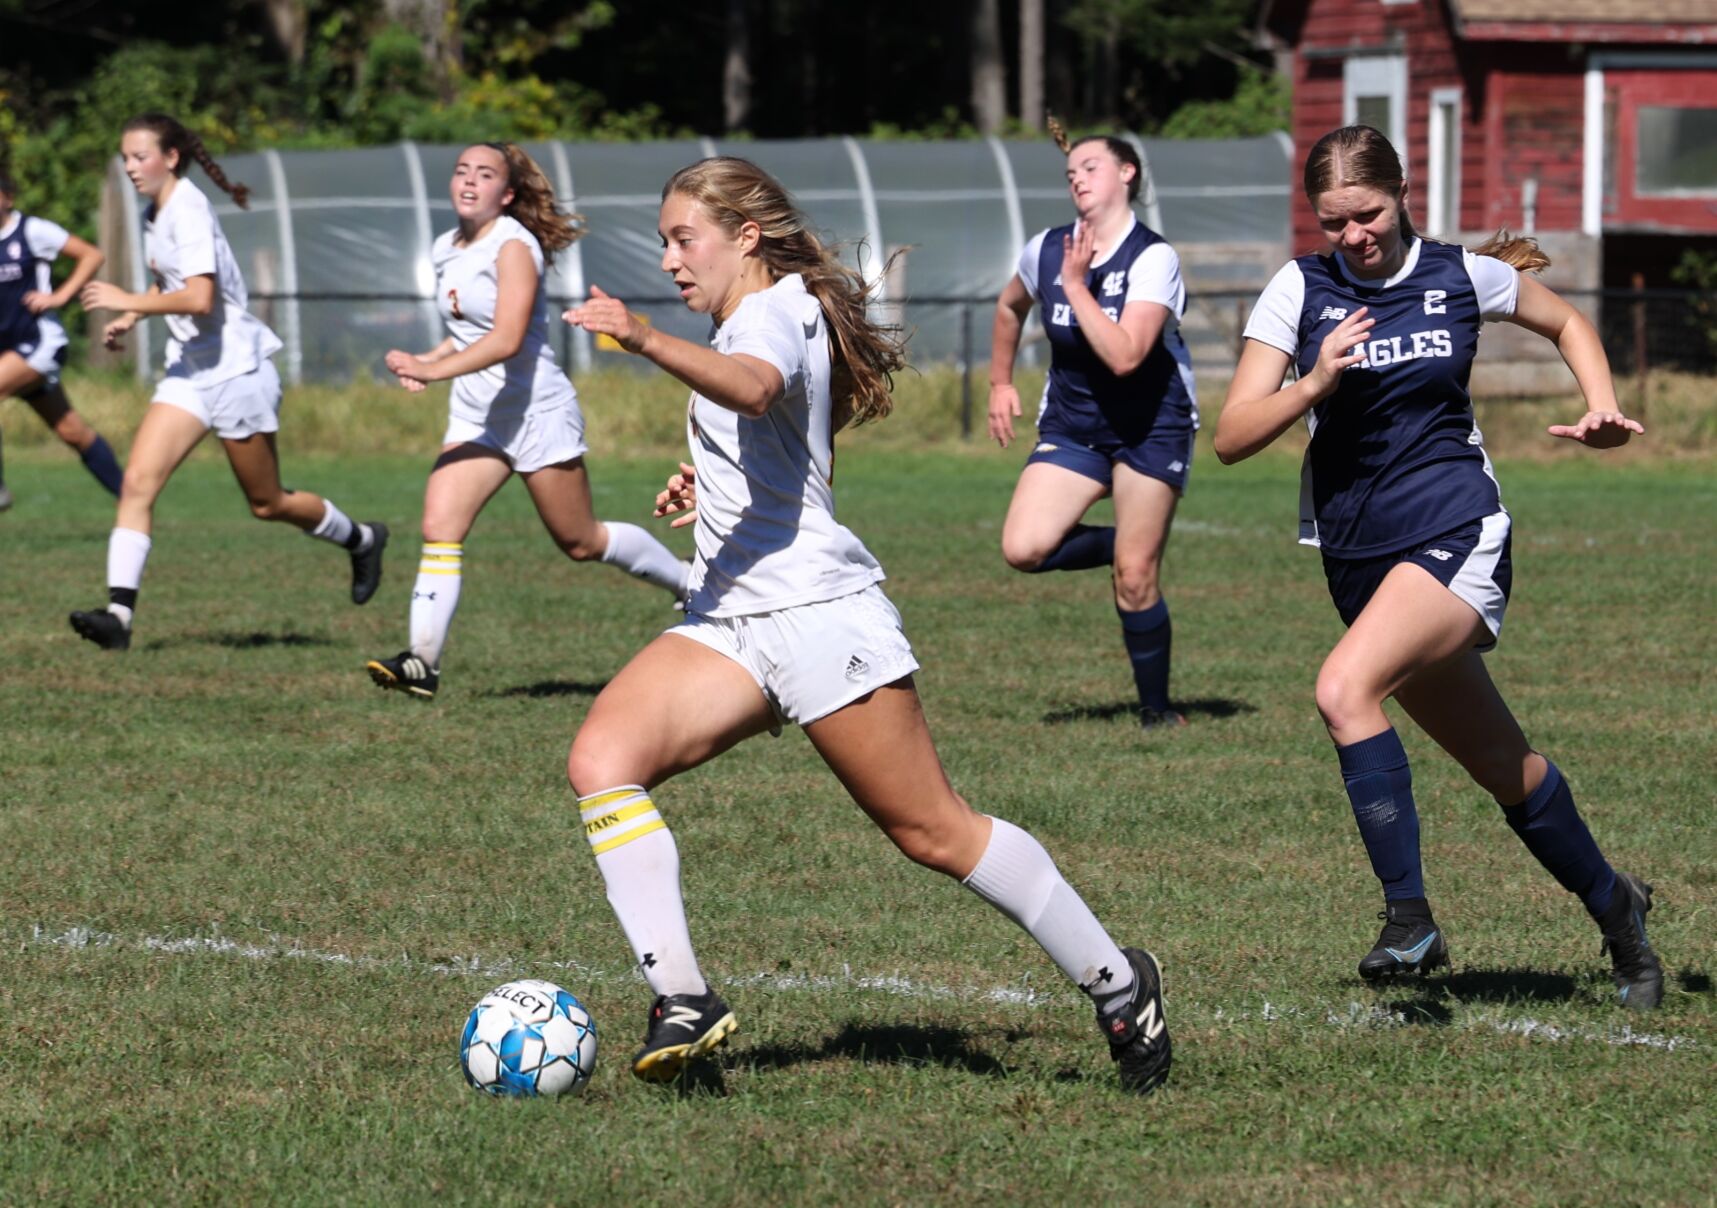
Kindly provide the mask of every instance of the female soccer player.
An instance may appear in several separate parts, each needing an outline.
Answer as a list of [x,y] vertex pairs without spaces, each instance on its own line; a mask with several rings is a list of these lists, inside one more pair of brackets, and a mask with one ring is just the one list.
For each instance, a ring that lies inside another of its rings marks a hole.
[[835,521],[831,485],[833,432],[888,413],[892,373],[904,364],[898,340],[867,318],[865,286],[811,231],[780,183],[746,160],[722,157],[694,163],[668,180],[659,212],[662,263],[689,308],[714,320],[708,348],[645,326],[599,289],[565,318],[646,357],[692,388],[688,426],[693,462],[658,499],[658,514],[694,513],[696,549],[685,619],[640,652],[599,695],[573,743],[567,770],[610,901],[655,995],[644,1045],[632,1063],[636,1076],[664,1082],[735,1030],[735,1017],[698,970],[682,901],[677,847],[649,794],[655,786],[754,735],[796,722],[859,805],[910,859],[959,879],[1023,927],[1092,998],[1124,1087],[1143,1094],[1166,1078],[1171,1058],[1156,961],[1144,951],[1119,949],[1036,840],[1008,822],[975,812],[947,781],[919,705],[911,673],[918,667],[893,606],[879,588],[883,570],[854,534]]
[[538,165],[515,143],[483,143],[463,150],[449,185],[459,226],[439,237],[433,248],[438,305],[450,334],[436,349],[417,355],[397,350],[387,353],[386,364],[408,390],[421,391],[427,382],[452,379],[449,426],[425,491],[422,559],[410,609],[410,647],[393,658],[372,660],[366,667],[377,684],[428,700],[438,691],[442,649],[461,594],[463,543],[481,509],[515,472],[520,476],[553,540],[573,561],[602,560],[682,597],[689,566],[637,525],[595,519],[584,458],[583,419],[573,387],[553,359],[544,273],[554,254],[580,237],[574,219],[557,211],[551,186]]
[[144,315],[164,315],[169,331],[165,373],[133,441],[108,552],[109,605],[104,609],[71,613],[72,628],[104,649],[123,650],[130,644],[134,608],[151,543],[153,505],[175,469],[212,428],[221,440],[236,477],[257,519],[286,522],[350,552],[353,603],[365,603],[379,586],[387,529],[379,523],[355,524],[329,500],[281,487],[276,441],[282,387],[270,357],[283,346],[271,330],[247,311],[247,289],[209,199],[185,174],[193,160],[242,208],[248,204],[248,188],[230,183],[197,137],[171,116],[145,113],[125,123],[120,151],[128,178],[149,203],[144,215],[145,253],[156,282],[145,294],[132,294],[106,281],[86,284],[81,295],[86,308],[124,312],[104,328],[105,343],[114,348]]
[[[123,473],[110,446],[71,406],[59,381],[67,347],[66,333],[55,312],[74,298],[105,262],[102,251],[50,221],[15,210],[16,186],[9,172],[0,166],[0,398],[20,396],[69,447],[77,451],[92,476],[114,496],[119,493]],[[51,288],[50,264],[63,253],[74,260],[73,270],[58,289]],[[0,480],[0,510],[11,504],[11,496]]]
[[1390,696],[1497,801],[1510,827],[1562,886],[1578,896],[1601,929],[1622,1003],[1641,1010],[1657,1006],[1663,973],[1644,931],[1653,887],[1609,866],[1580,818],[1568,784],[1553,763],[1532,748],[1489,677],[1481,654],[1496,642],[1511,584],[1510,520],[1474,419],[1467,384],[1482,321],[1512,321],[1554,342],[1577,379],[1590,411],[1575,424],[1550,426],[1549,434],[1601,449],[1620,445],[1644,429],[1619,411],[1604,350],[1594,329],[1575,308],[1523,273],[1548,264],[1534,243],[1500,234],[1477,252],[1418,237],[1406,212],[1407,190],[1397,153],[1377,130],[1358,125],[1333,131],[1314,145],[1304,168],[1304,188],[1330,247],[1287,263],[1264,291],[1245,332],[1247,341],[1214,437],[1219,459],[1228,464],[1258,453],[1304,415],[1313,434],[1305,461],[1303,540],[1320,545],[1331,596],[1348,630],[1318,673],[1315,699],[1334,743],[1356,821],[1385,898],[1382,934],[1358,967],[1367,980],[1446,965],[1447,945],[1425,897],[1408,757],[1382,706]]
[[[1038,441],[1022,472],[1004,523],[1001,546],[1008,564],[1027,573],[1112,566],[1115,602],[1137,689],[1142,726],[1184,724],[1168,697],[1171,631],[1168,607],[1159,590],[1160,567],[1174,510],[1187,481],[1198,419],[1191,361],[1178,329],[1186,297],[1176,252],[1162,237],[1136,220],[1131,207],[1143,184],[1139,155],[1125,139],[1092,136],[1070,143],[1052,118],[1050,128],[1067,157],[1067,178],[1078,221],[1041,232],[1027,244],[997,304],[992,336],[989,432],[1005,449],[1022,408],[1012,377],[1023,325],[1034,304],[1041,304],[1052,357],[1038,424]],[[1082,524],[1084,512],[1107,494],[1114,496],[1115,526]]]

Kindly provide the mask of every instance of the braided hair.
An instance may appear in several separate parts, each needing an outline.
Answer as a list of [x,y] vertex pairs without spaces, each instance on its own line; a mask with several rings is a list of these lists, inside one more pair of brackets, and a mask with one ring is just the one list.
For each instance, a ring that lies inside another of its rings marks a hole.
[[124,124],[121,132],[146,131],[154,134],[162,152],[175,151],[179,156],[173,171],[176,177],[184,177],[193,159],[214,184],[228,194],[241,209],[247,209],[250,191],[246,184],[229,182],[224,172],[207,150],[201,139],[173,117],[159,113],[145,113],[133,117]]

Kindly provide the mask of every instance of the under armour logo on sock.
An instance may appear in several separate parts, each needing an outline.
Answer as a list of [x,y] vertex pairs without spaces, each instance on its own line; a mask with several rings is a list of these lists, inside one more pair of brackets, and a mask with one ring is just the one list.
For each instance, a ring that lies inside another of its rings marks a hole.
[[1112,971],[1107,967],[1102,967],[1090,982],[1082,984],[1080,988],[1088,994],[1101,984],[1111,983],[1114,979]]
[[422,599],[433,601],[437,598],[437,593],[433,592],[420,592],[414,591],[412,596],[413,600]]
[[645,953],[639,963],[641,967],[646,969],[655,967],[658,962],[652,953]]

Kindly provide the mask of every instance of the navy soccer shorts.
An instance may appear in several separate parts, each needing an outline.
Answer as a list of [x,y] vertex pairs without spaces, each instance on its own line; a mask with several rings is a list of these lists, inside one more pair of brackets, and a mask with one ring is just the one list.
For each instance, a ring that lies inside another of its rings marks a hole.
[[1482,651],[1495,647],[1512,585],[1511,522],[1507,512],[1499,512],[1459,527],[1408,550],[1362,559],[1343,559],[1325,555],[1323,561],[1330,594],[1345,625],[1352,626],[1386,576],[1397,564],[1410,563],[1421,567],[1476,611],[1490,634],[1475,647]]

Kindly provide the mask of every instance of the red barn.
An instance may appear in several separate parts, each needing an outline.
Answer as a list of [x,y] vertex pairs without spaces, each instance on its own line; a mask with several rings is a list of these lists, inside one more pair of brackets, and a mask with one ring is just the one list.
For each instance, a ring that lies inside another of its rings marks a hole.
[[[1717,248],[1717,0],[1266,0],[1259,22],[1263,41],[1291,63],[1296,163],[1323,132],[1356,121],[1382,129],[1406,156],[1414,217],[1427,234],[1470,241],[1501,226],[1537,235],[1558,262],[1551,279],[1566,288],[1625,286],[1638,271],[1653,285],[1667,284],[1667,270],[1690,244]],[[1297,249],[1311,248],[1322,238],[1296,186],[1292,238]]]

